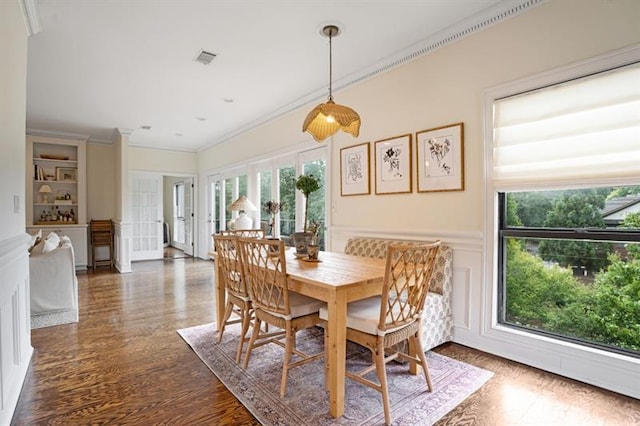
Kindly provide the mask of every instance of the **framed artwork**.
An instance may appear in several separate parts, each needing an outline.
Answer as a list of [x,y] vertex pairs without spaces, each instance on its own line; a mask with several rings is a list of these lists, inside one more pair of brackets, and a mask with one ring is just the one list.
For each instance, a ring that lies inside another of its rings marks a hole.
[[76,181],[77,177],[77,169],[75,168],[56,167],[56,180],[61,181]]
[[375,194],[387,194],[408,193],[412,192],[412,180],[411,133],[374,142],[376,179]]
[[417,169],[417,192],[460,191],[464,190],[464,155],[463,122],[422,131],[416,133]]
[[370,194],[370,147],[370,142],[360,144],[340,149],[341,165],[340,171],[341,185],[341,196],[360,195]]

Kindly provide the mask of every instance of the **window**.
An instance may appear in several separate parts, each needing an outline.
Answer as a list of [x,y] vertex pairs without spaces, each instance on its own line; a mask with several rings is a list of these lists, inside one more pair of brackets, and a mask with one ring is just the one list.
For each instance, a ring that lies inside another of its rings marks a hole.
[[[268,234],[272,232],[268,225],[271,219],[270,215],[264,211],[264,206],[267,201],[273,200],[284,204],[285,208],[276,215],[276,229],[272,231],[288,245],[294,244],[291,237],[295,231],[301,231],[303,227],[304,197],[295,187],[295,179],[302,173],[316,173],[322,182],[322,188],[310,197],[310,217],[321,223],[320,236],[323,249],[327,237],[325,233],[326,215],[325,200],[326,176],[326,148],[321,148],[283,155],[251,164],[247,167],[248,173],[237,177],[231,177],[239,174],[240,170],[225,170],[215,177],[210,176],[210,189],[210,197],[221,205],[220,213],[226,217],[219,217],[212,214],[216,221],[216,232],[226,228],[226,223],[234,214],[226,208],[241,194],[246,194],[259,210],[251,214]],[[215,208],[214,202],[210,208]]]
[[501,222],[499,234],[502,244],[499,319],[501,323],[535,332],[599,347],[640,355],[640,186],[539,191],[513,192],[500,193]]
[[496,198],[494,217],[497,224],[496,281],[498,290],[497,321],[505,326],[640,357],[640,185],[640,121],[638,115],[640,107],[640,64],[633,63],[598,72],[493,101],[491,186]]
[[[326,218],[325,205],[326,196],[325,193],[326,189],[324,185],[318,190],[310,195],[309,204],[308,221],[315,221],[320,224],[318,233],[319,241],[318,243],[320,250],[324,250],[325,246],[325,216]],[[319,178],[321,182],[326,182],[325,176],[326,162],[323,160],[315,160],[303,163],[303,174],[311,174]]]

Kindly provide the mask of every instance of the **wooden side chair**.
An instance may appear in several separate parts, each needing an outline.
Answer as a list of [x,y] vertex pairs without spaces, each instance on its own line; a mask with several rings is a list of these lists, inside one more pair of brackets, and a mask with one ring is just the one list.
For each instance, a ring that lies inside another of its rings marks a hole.
[[[358,372],[344,372],[347,377],[381,392],[386,424],[391,424],[391,419],[386,372],[386,363],[398,358],[408,362],[412,373],[417,372],[417,365],[422,367],[428,390],[432,391],[432,384],[425,355],[422,349],[421,335],[422,325],[422,316],[430,280],[441,241],[431,244],[414,246],[400,245],[390,245],[387,251],[385,277],[381,296],[374,297],[350,303],[347,307],[347,339],[368,348],[372,353],[373,364]],[[395,345],[406,340],[409,342],[407,353],[401,352]],[[375,370],[379,384],[363,376]],[[321,318],[326,320],[328,316],[327,309],[323,308],[320,312]],[[325,331],[325,346],[328,337]]]
[[[255,317],[255,321],[244,362],[244,367],[247,368],[252,350],[267,343],[276,343],[285,349],[280,390],[280,397],[285,396],[287,379],[289,369],[315,360],[323,356],[324,352],[312,355],[306,354],[296,348],[295,336],[297,331],[323,323],[319,316],[319,309],[325,306],[324,302],[299,294],[288,289],[284,243],[280,240],[265,240],[241,238],[239,244],[250,294],[252,299]],[[283,330],[285,334],[285,343],[260,329],[263,322]],[[297,355],[297,360],[292,360],[293,354]]]
[[[238,238],[234,235],[226,235],[218,234],[214,236],[214,243],[217,254],[216,262],[219,262],[219,269],[223,275],[216,278],[223,281],[227,296],[227,302],[225,308],[224,319],[220,327],[218,342],[222,340],[223,334],[226,326],[238,323],[242,323],[241,335],[236,356],[236,362],[239,363],[244,345],[248,340],[247,334],[251,319],[253,310],[250,296],[247,290],[246,281],[243,276],[243,272],[240,255],[237,249],[238,243]],[[232,314],[235,314],[239,319],[230,320]]]

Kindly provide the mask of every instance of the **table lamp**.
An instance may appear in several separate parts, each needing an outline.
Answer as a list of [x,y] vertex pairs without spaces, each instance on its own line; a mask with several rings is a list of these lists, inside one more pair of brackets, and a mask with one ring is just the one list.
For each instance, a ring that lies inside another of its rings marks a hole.
[[44,185],[41,185],[38,192],[41,194],[41,203],[44,204],[48,204],[49,202],[48,194],[53,192],[50,186],[46,184],[42,184]]
[[247,216],[246,211],[253,211],[257,210],[256,206],[244,195],[241,195],[238,199],[231,204],[229,208],[232,211],[239,211],[239,216],[235,220],[235,225],[236,229],[253,229],[253,219]]

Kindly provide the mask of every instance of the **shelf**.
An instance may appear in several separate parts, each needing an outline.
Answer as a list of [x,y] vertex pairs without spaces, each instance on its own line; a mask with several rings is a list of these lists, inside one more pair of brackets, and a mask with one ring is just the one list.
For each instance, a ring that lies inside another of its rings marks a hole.
[[34,183],[41,183],[68,184],[75,184],[79,183],[77,181],[65,180],[34,180]]
[[78,204],[77,203],[69,204],[63,204],[45,203],[35,203],[32,205],[37,206],[49,206],[68,207],[72,207],[76,206],[77,208]]
[[78,223],[76,222],[53,221],[37,221],[33,224],[35,225],[46,226],[54,226],[71,225],[75,225]]
[[79,162],[76,160],[69,160],[55,159],[35,158],[34,157],[34,162],[48,162],[57,163],[72,164],[76,164]]

